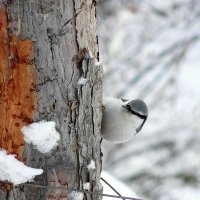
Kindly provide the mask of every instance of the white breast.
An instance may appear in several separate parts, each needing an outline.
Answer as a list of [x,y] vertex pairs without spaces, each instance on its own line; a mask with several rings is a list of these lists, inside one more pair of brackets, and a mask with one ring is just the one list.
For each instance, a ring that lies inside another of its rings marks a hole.
[[104,106],[102,122],[102,137],[111,142],[120,143],[126,142],[133,138],[136,132],[136,128],[138,128],[142,123],[142,119],[126,111],[122,106],[123,102],[119,99],[117,99],[108,97],[104,99],[103,104]]

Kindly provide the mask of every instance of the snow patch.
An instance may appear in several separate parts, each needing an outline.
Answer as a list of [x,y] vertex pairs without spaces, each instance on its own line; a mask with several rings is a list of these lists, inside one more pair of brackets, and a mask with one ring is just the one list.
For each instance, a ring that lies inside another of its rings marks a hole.
[[[105,171],[102,171],[101,176],[103,178],[111,185],[123,196],[127,196],[137,198],[139,199],[139,197],[132,191],[130,187],[129,187],[125,184],[109,173]],[[101,180],[101,183],[103,187],[103,193],[105,194],[116,195],[116,194],[105,182]],[[115,200],[119,199],[120,200],[119,198],[115,198],[105,197],[104,195],[103,200],[112,200],[117,199]]]
[[83,184],[83,189],[86,190],[90,190],[91,187],[90,182],[87,182]]
[[89,57],[90,59],[94,58],[94,57],[91,51],[89,51]]
[[86,51],[85,56],[86,59],[90,59],[94,58],[94,57],[91,51]]
[[51,151],[57,145],[60,138],[60,136],[58,132],[57,132],[55,128],[56,124],[54,121],[48,121],[50,122],[44,121],[39,121],[41,122],[33,123],[31,124],[25,127],[25,125],[21,130],[24,136],[24,140],[28,143],[30,144],[32,143],[38,151],[39,151],[43,153],[47,153]]
[[95,169],[95,164],[94,160],[91,160],[89,164],[87,166],[88,170],[92,170]]
[[83,77],[81,77],[78,81],[78,85],[83,85],[87,83],[88,79],[86,79]]
[[13,183],[14,184],[21,184],[29,181],[33,181],[33,179],[34,177],[43,173],[43,171],[42,169],[38,169],[32,168],[27,166],[23,163],[16,159],[14,155],[8,155],[6,151],[4,149],[0,148],[0,180],[3,181],[9,181]]
[[84,193],[74,191],[70,193],[70,200],[83,200],[84,195],[82,194]]
[[102,64],[103,63],[99,62],[95,59],[95,66],[101,66]]

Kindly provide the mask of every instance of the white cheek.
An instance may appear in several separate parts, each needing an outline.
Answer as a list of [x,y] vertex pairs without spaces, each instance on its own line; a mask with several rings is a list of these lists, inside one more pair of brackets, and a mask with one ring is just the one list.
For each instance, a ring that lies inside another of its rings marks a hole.
[[131,130],[132,132],[132,133],[142,124],[142,120],[138,117],[134,115],[129,116],[126,120],[126,125],[130,132]]
[[140,127],[143,122],[143,120],[141,118],[137,117],[136,116],[134,122],[135,120],[135,127],[138,128]]

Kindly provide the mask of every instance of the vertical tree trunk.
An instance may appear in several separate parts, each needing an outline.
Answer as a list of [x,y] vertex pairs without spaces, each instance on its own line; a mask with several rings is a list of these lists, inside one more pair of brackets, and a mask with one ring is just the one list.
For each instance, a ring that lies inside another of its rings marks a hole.
[[[91,183],[91,191],[100,191],[101,187],[99,182],[101,169],[100,144],[101,111],[102,97],[102,66],[95,66],[95,59],[85,56],[89,51],[98,59],[98,48],[96,18],[96,2],[93,0],[29,0],[4,1],[0,0],[0,70],[2,74],[0,78],[1,93],[0,98],[1,127],[0,140],[0,146],[5,149],[10,153],[15,153],[18,159],[24,159],[27,165],[36,168],[44,168],[44,174],[35,178],[35,184],[46,185],[50,187],[48,189],[26,186],[9,190],[1,184],[0,195],[0,199],[34,200],[49,199],[70,199],[69,193],[65,190],[59,189],[52,189],[50,186],[64,186],[70,188],[83,189],[83,184],[87,182]],[[57,148],[50,153],[43,154],[34,149],[30,144],[23,148],[24,144],[23,138],[20,131],[21,127],[28,124],[33,121],[40,121],[42,120],[55,121],[57,125],[57,130],[61,135],[61,139]],[[88,170],[87,166],[91,160],[94,160],[96,169]],[[100,197],[93,195],[85,194],[83,199],[100,199]],[[88,81],[83,85],[77,84],[80,77],[84,77]]]

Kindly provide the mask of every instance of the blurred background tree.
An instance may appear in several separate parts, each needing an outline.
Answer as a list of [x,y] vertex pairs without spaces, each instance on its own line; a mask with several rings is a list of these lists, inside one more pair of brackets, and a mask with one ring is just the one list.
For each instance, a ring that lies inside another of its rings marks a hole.
[[104,168],[131,186],[133,190],[145,199],[164,200],[195,200],[199,199],[200,187],[200,170],[199,172],[200,160],[199,156],[200,148],[200,124],[198,123],[200,115],[199,103],[200,101],[200,81],[199,77],[200,71],[200,1],[196,0],[173,0],[163,1],[153,0],[149,1],[145,0],[112,0],[108,1],[100,0],[98,7],[100,55],[104,66],[104,96],[112,96],[121,97],[130,99],[135,98],[141,98],[145,100],[149,107],[149,118],[142,132],[136,136],[134,140],[124,144],[113,145],[104,141],[103,145],[104,159],[103,164]]

